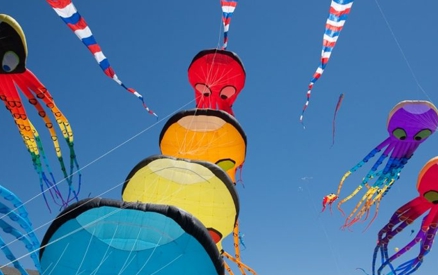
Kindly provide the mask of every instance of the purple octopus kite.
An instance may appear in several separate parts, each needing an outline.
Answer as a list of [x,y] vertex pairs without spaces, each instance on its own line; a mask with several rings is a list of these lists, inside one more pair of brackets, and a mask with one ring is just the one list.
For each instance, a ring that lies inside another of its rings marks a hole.
[[[387,122],[387,129],[390,136],[376,147],[356,165],[343,176],[338,187],[336,196],[340,197],[340,192],[344,182],[348,176],[360,168],[378,153],[384,149],[381,155],[364,178],[361,183],[353,192],[338,203],[338,209],[342,212],[341,205],[358,194],[361,189],[365,187],[366,191],[351,213],[347,218],[343,227],[349,227],[363,218],[367,219],[371,207],[376,204],[376,209],[374,217],[377,215],[379,204],[383,196],[387,193],[394,182],[399,178],[401,170],[412,156],[420,144],[436,131],[438,124],[438,111],[434,105],[429,101],[415,100],[407,100],[399,103],[391,110]],[[382,163],[388,158],[386,164],[381,168]],[[375,180],[374,184],[368,182],[373,179]]]

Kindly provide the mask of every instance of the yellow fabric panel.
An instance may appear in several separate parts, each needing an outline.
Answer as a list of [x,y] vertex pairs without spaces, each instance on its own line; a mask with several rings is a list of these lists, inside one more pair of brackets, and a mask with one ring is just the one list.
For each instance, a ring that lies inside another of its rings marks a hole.
[[168,127],[161,140],[160,145],[162,154],[183,158],[206,161],[216,163],[221,160],[228,159],[232,160],[235,164],[227,172],[234,183],[235,181],[235,172],[238,167],[244,163],[246,151],[246,143],[244,138],[234,126],[218,116],[208,115],[191,115],[183,117],[173,124]]
[[[122,196],[124,201],[160,204],[170,205],[178,207],[190,213],[200,220],[206,228],[212,228],[221,233],[223,238],[232,232],[237,216],[238,207],[237,202],[230,192],[229,187],[234,188],[232,182],[220,168],[215,166],[223,175],[223,178],[229,181],[228,186],[220,179],[207,167],[199,163],[187,161],[179,159],[167,158],[164,157],[153,160],[137,170],[125,184]],[[221,249],[221,240],[217,244],[219,249]]]

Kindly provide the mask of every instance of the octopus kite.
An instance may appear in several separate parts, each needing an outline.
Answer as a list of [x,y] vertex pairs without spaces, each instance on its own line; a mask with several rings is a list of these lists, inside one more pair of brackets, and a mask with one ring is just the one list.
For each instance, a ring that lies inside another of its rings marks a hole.
[[[431,250],[438,227],[438,156],[428,161],[422,169],[419,174],[417,182],[417,189],[420,195],[399,208],[393,215],[389,221],[378,233],[378,241],[374,251],[373,260],[373,275],[376,274],[410,274],[417,270],[423,262],[424,258]],[[390,255],[388,251],[388,246],[392,238],[403,231],[409,225],[415,221],[427,211],[430,211],[423,217],[420,229],[414,238],[402,248],[398,249],[395,254]],[[420,247],[418,255],[414,258],[399,265],[398,267],[394,268],[393,263],[396,259],[402,256],[418,243]],[[376,268],[378,255],[380,254],[381,260],[380,266]],[[390,270],[390,273],[382,273],[385,269]]]
[[[68,121],[56,105],[50,93],[30,70],[26,68],[27,49],[27,45],[24,33],[19,24],[12,17],[0,13],[0,55],[2,59],[2,65],[0,71],[0,98],[11,113],[26,146],[31,156],[34,167],[39,176],[41,190],[47,205],[50,210],[46,197],[45,192],[49,191],[50,195],[56,204],[64,208],[71,201],[77,199],[80,187],[81,177],[79,171],[79,167],[74,149],[73,134],[71,127]],[[68,184],[68,193],[66,197],[62,195],[46,158],[38,132],[29,119],[20,97],[18,89],[26,96],[30,104],[35,107],[39,115],[43,120],[50,133],[57,157],[60,164],[63,175]],[[54,116],[65,140],[68,146],[70,154],[70,165],[68,172],[61,153],[61,149],[56,131],[51,120],[44,109],[40,101],[48,107]],[[73,173],[78,173],[79,182],[77,191],[73,185]]]
[[[366,192],[362,197],[345,221],[344,227],[349,227],[364,217],[364,221],[367,218],[371,207],[376,204],[376,211],[374,217],[376,216],[380,202],[384,195],[388,192],[390,188],[399,177],[402,170],[419,146],[423,142],[436,131],[438,124],[438,111],[434,105],[428,101],[416,100],[407,100],[399,103],[391,110],[387,122],[387,128],[389,136],[343,176],[338,187],[337,196],[339,196],[345,180],[352,174],[373,158],[377,154],[384,149],[384,151],[363,179],[359,186],[350,194],[338,203],[338,209],[343,213],[340,206],[357,195],[362,188],[366,187]],[[387,158],[387,162],[383,168],[380,167]],[[375,180],[374,184],[370,184],[370,180]]]
[[241,60],[235,53],[229,51],[213,49],[208,49],[200,52],[194,57],[188,69],[188,78],[190,83],[195,91],[196,107],[206,109],[216,109],[224,111],[234,116],[232,107],[239,94],[245,85],[246,73]]
[[324,212],[327,206],[329,206],[331,213],[332,205],[338,198],[338,196],[336,194],[332,193],[328,195],[326,195],[323,199],[322,204],[322,208],[321,212]]

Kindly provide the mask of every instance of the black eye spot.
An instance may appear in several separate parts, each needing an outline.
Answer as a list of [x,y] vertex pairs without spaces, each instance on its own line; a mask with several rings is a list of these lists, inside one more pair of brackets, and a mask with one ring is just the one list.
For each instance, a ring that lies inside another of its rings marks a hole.
[[417,142],[418,141],[425,139],[431,135],[432,133],[432,131],[428,129],[424,129],[422,130],[415,135],[414,138]]
[[400,140],[405,140],[407,136],[407,135],[404,129],[400,128],[395,129],[392,133],[393,135],[393,136]]

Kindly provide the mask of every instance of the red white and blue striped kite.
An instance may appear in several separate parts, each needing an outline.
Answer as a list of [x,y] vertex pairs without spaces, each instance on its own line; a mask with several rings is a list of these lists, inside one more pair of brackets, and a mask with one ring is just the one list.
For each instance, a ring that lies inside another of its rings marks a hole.
[[303,120],[303,116],[305,111],[309,104],[311,92],[314,84],[321,76],[328,62],[334,47],[341,32],[353,4],[353,0],[332,0],[327,20],[324,34],[323,39],[323,45],[321,55],[321,62],[313,76],[310,81],[308,87],[307,96],[306,94],[307,99],[302,111],[302,113],[300,117],[300,121],[304,127]]
[[129,92],[138,97],[141,101],[145,109],[151,114],[158,116],[153,111],[149,109],[145,103],[142,95],[132,88],[129,88],[125,86],[115,73],[108,60],[103,53],[99,45],[96,41],[91,30],[86,22],[76,9],[71,0],[46,0],[47,2],[55,11],[67,25],[85,45],[93,55],[94,57],[105,74],[112,79]]
[[221,0],[220,3],[221,3],[222,11],[222,20],[224,28],[224,38],[223,43],[222,50],[226,50],[226,49],[228,45],[228,36],[229,26],[231,19],[232,16],[237,5],[238,0]]

